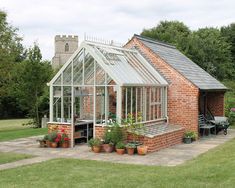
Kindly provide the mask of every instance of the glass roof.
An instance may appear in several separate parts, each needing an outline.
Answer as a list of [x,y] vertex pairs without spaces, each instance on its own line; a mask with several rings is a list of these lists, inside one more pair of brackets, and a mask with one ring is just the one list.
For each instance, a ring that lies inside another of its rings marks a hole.
[[[167,83],[149,62],[146,61],[137,50],[127,49],[128,48],[119,47],[92,42],[84,41],[80,47],[65,64],[61,69],[55,76],[51,81],[50,84],[57,85],[59,81],[62,83],[61,79],[61,75],[63,75],[63,84],[70,84],[73,79],[73,84],[81,84],[83,79],[83,83],[91,84],[95,83],[93,78],[102,71],[106,73],[108,78],[113,80],[117,84],[123,86],[160,86],[167,85]],[[96,61],[98,65],[94,65],[94,61]],[[73,62],[73,68],[71,67]],[[96,72],[96,74],[93,73]]]

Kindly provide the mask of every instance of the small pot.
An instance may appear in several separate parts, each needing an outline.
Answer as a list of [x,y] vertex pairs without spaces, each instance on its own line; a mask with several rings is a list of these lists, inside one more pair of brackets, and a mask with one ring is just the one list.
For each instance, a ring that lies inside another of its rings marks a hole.
[[100,153],[101,149],[101,146],[93,146],[93,149],[94,153]]
[[46,141],[42,140],[40,140],[39,143],[41,148],[46,147]]
[[51,142],[50,145],[51,148],[57,148],[58,144],[57,142]]
[[148,147],[144,145],[139,145],[141,146],[137,146],[137,151],[139,155],[146,155],[147,153],[147,151]]
[[135,150],[135,148],[127,148],[127,151],[128,155],[133,155]]
[[104,152],[109,153],[113,152],[114,148],[114,146],[110,144],[104,144],[102,145]]
[[123,155],[125,153],[125,149],[117,149],[116,147],[116,153],[120,155]]
[[188,144],[192,143],[192,138],[184,137],[183,140],[184,143]]
[[61,145],[62,148],[68,148],[69,146],[69,142],[63,142]]

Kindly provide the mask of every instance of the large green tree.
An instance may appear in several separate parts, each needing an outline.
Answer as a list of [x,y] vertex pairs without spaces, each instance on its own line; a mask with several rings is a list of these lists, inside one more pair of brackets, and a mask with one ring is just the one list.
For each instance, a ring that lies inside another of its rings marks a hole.
[[[234,78],[234,74],[235,70],[234,66],[232,62],[231,53],[232,46],[222,34],[219,29],[213,28],[206,28],[200,29],[196,31],[190,31],[188,27],[181,22],[175,21],[161,21],[156,27],[149,29],[144,29],[141,35],[145,36],[175,45],[178,49],[190,58],[196,63],[208,72],[214,76],[221,80],[226,79],[230,79]],[[230,26],[227,32],[228,32],[231,40],[232,36],[232,26]]]
[[42,56],[39,48],[37,44],[34,44],[34,46],[28,50],[26,60],[22,62],[17,64],[14,69],[13,77],[11,87],[11,93],[16,97],[19,102],[21,109],[25,110],[29,112],[29,116],[33,118],[36,126],[39,127],[40,125],[40,120],[43,113],[48,113],[44,110],[48,109],[48,89],[46,83],[50,80],[53,73],[50,63],[46,61],[42,61]]
[[21,43],[22,39],[22,38],[18,36],[17,31],[17,29],[10,25],[7,21],[7,17],[6,13],[0,10],[0,118],[6,118],[12,116],[20,116],[24,114],[25,113],[21,110],[20,110],[16,100],[9,94],[8,89],[12,76],[12,70],[16,63],[21,62],[24,58],[24,49]]
[[182,22],[176,21],[161,21],[157,26],[149,29],[144,29],[141,34],[142,36],[146,36],[154,39],[169,43],[176,46],[177,48],[183,52],[186,52],[188,47],[188,39],[191,33],[190,29]]

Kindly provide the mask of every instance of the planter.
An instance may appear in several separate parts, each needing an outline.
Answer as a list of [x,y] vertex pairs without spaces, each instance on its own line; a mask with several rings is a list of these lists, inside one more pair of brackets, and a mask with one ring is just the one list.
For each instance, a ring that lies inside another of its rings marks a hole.
[[58,144],[57,142],[51,142],[50,145],[51,148],[57,148]]
[[61,145],[62,148],[68,148],[69,146],[69,142],[63,142]]
[[50,141],[48,140],[46,140],[46,146],[49,147],[50,147]]
[[128,155],[133,155],[135,150],[135,148],[127,148],[127,151]]
[[46,141],[42,140],[40,140],[39,143],[40,144],[39,147],[44,148],[42,147],[47,147]]
[[101,149],[101,146],[93,146],[93,149],[94,153],[100,153]]
[[104,144],[102,145],[104,152],[109,153],[113,152],[114,148],[114,146],[109,144]]
[[137,153],[137,147],[143,144],[143,143],[137,141],[133,141],[128,143],[135,145],[134,153]]
[[123,155],[125,153],[125,149],[116,149],[116,153],[120,155]]
[[188,137],[190,138],[186,137],[184,139],[183,137],[183,142],[187,144],[193,143],[192,142],[192,138]]
[[137,146],[137,151],[139,155],[146,155],[147,153],[147,151],[148,147],[144,145],[139,145],[141,146]]

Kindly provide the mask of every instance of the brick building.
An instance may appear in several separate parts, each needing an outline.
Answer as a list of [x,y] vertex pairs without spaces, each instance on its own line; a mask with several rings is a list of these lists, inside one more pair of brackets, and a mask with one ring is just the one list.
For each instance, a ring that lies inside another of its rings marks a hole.
[[[182,138],[185,131],[189,130],[198,132],[198,115],[202,113],[206,115],[209,112],[216,116],[220,116],[224,115],[224,94],[227,88],[201,68],[180,52],[173,46],[144,37],[135,34],[130,41],[123,47],[89,41],[84,41],[78,49],[69,59],[51,81],[49,84],[50,88],[50,120],[49,125],[57,128],[64,127],[69,131],[72,139],[72,145],[78,137],[74,137],[76,130],[80,129],[79,127],[87,128],[86,133],[86,140],[94,136],[101,138],[110,119],[121,122],[121,119],[126,119],[128,113],[133,114],[137,121],[137,115],[140,111],[142,115],[141,123],[145,124],[145,129],[140,139],[143,143],[147,145],[149,151],[155,151],[182,142]],[[127,132],[127,140],[131,140],[131,135]]]

